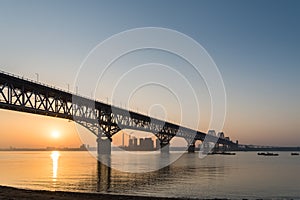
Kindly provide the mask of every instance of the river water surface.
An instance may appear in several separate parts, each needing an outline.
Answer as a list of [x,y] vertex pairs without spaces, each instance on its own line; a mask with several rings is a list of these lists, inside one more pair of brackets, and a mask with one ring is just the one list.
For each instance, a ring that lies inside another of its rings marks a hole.
[[[24,188],[49,190],[70,191],[91,192],[112,193],[153,196],[181,197],[200,198],[224,198],[239,199],[243,198],[254,199],[260,198],[277,199],[300,199],[300,156],[291,156],[289,152],[280,152],[278,157],[269,157],[257,156],[255,152],[238,152],[235,156],[223,155],[211,155],[204,158],[200,159],[198,153],[190,154],[184,153],[179,160],[168,166],[157,171],[145,173],[129,173],[109,168],[97,162],[97,160],[87,152],[55,151],[33,151],[29,152],[3,151],[0,154],[0,185],[4,185]],[[147,167],[146,162],[142,157],[138,159],[133,163],[123,155],[123,152],[113,152],[111,159],[112,166],[116,166],[121,163],[129,167],[134,164],[143,167]],[[170,156],[178,154],[172,151]]]

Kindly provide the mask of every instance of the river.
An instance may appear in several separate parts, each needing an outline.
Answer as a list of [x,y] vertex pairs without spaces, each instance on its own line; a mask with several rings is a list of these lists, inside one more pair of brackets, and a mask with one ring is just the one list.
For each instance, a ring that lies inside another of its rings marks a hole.
[[[0,185],[12,186],[22,188],[48,190],[113,193],[152,196],[177,197],[204,198],[222,198],[239,199],[243,198],[254,199],[260,198],[277,199],[300,199],[300,156],[291,156],[290,152],[279,152],[280,156],[272,157],[259,156],[254,152],[239,152],[235,155],[210,155],[200,159],[198,153],[191,154],[185,153],[175,162],[170,165],[159,170],[145,173],[130,173],[117,170],[115,166],[120,165],[129,167],[133,165],[136,166],[147,167],[146,161],[142,159],[138,159],[134,164],[130,159],[126,159],[126,155],[121,152],[113,152],[111,159],[112,169],[100,163],[88,152],[83,151],[79,152],[65,151],[26,151],[22,152],[16,151],[2,151],[0,154]],[[175,152],[171,152],[170,156],[180,154]],[[139,157],[143,157],[142,153]]]

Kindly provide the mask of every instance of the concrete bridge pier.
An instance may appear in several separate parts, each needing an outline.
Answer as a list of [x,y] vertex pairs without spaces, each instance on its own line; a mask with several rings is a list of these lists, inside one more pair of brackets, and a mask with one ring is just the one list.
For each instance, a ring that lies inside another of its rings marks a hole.
[[205,141],[203,141],[201,147],[201,149],[200,150],[204,152],[202,153],[208,154],[206,153],[210,153],[211,150],[209,142]]
[[109,189],[111,185],[111,170],[110,165],[111,163],[110,156],[106,155],[103,155],[97,162],[97,192],[107,192]]
[[223,151],[224,151],[224,145],[221,147],[219,143],[216,143],[213,149],[214,152]]
[[195,151],[195,141],[192,142],[192,143],[188,145],[188,153],[194,153]]
[[160,149],[161,153],[166,154],[168,154],[170,150],[170,143],[160,143]]
[[102,134],[100,134],[97,139],[97,150],[98,156],[107,155],[111,155],[111,140]]

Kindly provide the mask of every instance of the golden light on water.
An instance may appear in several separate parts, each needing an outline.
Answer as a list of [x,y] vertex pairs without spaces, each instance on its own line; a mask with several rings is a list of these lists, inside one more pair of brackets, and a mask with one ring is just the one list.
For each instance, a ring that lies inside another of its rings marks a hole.
[[59,151],[52,151],[51,156],[52,160],[52,164],[53,168],[52,169],[52,179],[55,181],[57,177],[58,165],[58,160],[60,155]]

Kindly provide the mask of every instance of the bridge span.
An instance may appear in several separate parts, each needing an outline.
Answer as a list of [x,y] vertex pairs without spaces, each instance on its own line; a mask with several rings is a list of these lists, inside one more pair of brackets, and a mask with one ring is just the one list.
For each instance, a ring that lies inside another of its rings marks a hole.
[[72,120],[88,129],[97,136],[98,154],[110,154],[111,150],[111,146],[112,136],[123,129],[129,129],[153,133],[160,140],[161,151],[168,152],[170,140],[175,136],[184,138],[188,142],[189,146],[188,150],[192,153],[195,149],[195,143],[197,140],[206,141],[213,141],[220,144],[232,147],[238,145],[225,137],[218,137],[172,123],[153,118],[142,114],[97,101],[75,94],[55,88],[8,73],[0,72],[0,108],[16,111],[62,118]]

